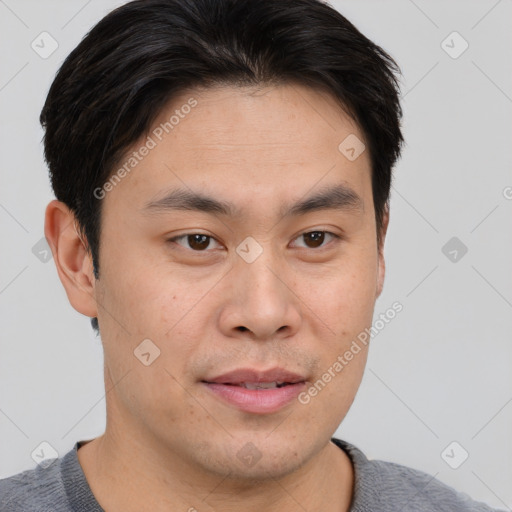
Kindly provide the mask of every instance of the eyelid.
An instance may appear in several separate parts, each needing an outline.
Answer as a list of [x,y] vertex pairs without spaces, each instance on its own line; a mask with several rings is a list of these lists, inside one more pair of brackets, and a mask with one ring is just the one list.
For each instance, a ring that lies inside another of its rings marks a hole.
[[[211,252],[210,248],[202,250],[195,250],[184,247],[176,241],[181,239],[185,239],[189,236],[196,235],[201,235],[205,236],[221,245],[219,241],[213,236],[206,233],[196,232],[187,232],[167,239],[167,242],[171,242],[175,243],[184,249],[190,252],[199,253],[206,253]],[[292,239],[292,242],[305,235],[316,232],[320,232],[332,236],[335,242],[343,240],[343,236],[335,233],[326,229],[317,228],[315,229],[309,229],[300,233]],[[317,248],[301,247],[298,248],[304,249],[308,249],[313,251],[318,252],[330,245],[331,243],[327,242]]]
[[190,249],[183,246],[177,242],[177,240],[185,238],[185,239],[189,236],[196,235],[200,235],[205,236],[211,240],[216,241],[220,246],[220,242],[216,238],[211,235],[205,233],[197,232],[189,232],[183,234],[174,236],[167,239],[167,242],[171,242],[175,243],[184,249],[190,252],[199,253],[205,253],[210,252],[209,248],[201,251]]
[[[300,233],[300,234],[296,236],[293,240],[294,241],[303,236],[312,233],[319,232],[327,234],[333,237],[335,242],[341,241],[344,237],[328,230],[319,228],[321,229],[309,229]],[[306,249],[318,252],[327,247],[331,244],[328,242],[317,248],[298,247],[302,249]]]

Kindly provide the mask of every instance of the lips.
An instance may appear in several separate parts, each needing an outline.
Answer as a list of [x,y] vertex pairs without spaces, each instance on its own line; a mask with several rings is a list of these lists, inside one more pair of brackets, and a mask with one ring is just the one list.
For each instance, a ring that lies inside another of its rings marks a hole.
[[234,385],[259,385],[263,387],[269,384],[274,384],[278,387],[289,384],[294,384],[305,381],[306,377],[293,373],[281,368],[275,368],[264,371],[260,371],[253,369],[240,369],[229,372],[213,378],[206,379],[202,382],[212,383]]
[[293,401],[304,388],[306,379],[305,377],[281,368],[276,368],[266,371],[260,371],[252,369],[239,369],[214,377],[202,381],[208,390],[212,392],[214,396],[244,412],[252,413],[265,414],[276,412]]

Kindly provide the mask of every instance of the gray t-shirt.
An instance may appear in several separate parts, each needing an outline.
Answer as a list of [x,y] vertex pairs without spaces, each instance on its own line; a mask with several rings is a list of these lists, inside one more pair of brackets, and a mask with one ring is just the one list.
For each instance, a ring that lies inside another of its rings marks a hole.
[[[370,460],[355,446],[345,441],[333,438],[333,442],[347,453],[354,465],[355,473],[354,498],[349,511],[354,512],[497,512],[493,509],[481,502],[474,501],[466,494],[455,490],[428,474],[399,464],[378,460]],[[93,495],[78,460],[77,450],[83,441],[78,441],[73,448],[61,458],[56,459],[48,466],[39,465],[35,469],[27,470],[16,475],[0,480],[0,512],[104,512]]]

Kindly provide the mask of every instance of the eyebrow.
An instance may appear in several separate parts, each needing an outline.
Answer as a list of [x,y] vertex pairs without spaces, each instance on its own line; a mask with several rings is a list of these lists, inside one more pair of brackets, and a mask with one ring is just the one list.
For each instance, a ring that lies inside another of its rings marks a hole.
[[339,184],[334,186],[327,186],[314,194],[301,200],[290,206],[285,206],[280,212],[282,217],[297,216],[320,210],[330,209],[358,213],[364,212],[364,203],[362,199],[353,189],[346,185]]
[[[242,210],[229,202],[184,189],[179,188],[170,191],[162,198],[150,201],[145,204],[142,210],[144,214],[160,214],[172,211],[197,211],[207,213],[224,215],[230,217],[239,217],[243,215]],[[328,186],[311,195],[292,204],[284,205],[279,212],[281,217],[299,216],[316,211],[330,209],[358,213],[362,213],[364,209],[364,204],[362,199],[353,189],[346,185],[339,184],[332,186]]]

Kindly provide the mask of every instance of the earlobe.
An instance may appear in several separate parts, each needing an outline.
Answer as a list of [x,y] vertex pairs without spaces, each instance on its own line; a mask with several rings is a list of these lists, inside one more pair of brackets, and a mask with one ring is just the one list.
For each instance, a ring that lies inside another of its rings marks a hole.
[[69,301],[75,310],[89,317],[97,317],[97,309],[95,297],[95,282],[93,272],[91,256],[76,227],[76,220],[74,215],[64,203],[54,199],[47,206],[45,216],[45,236],[51,248],[59,277],[65,289]]

